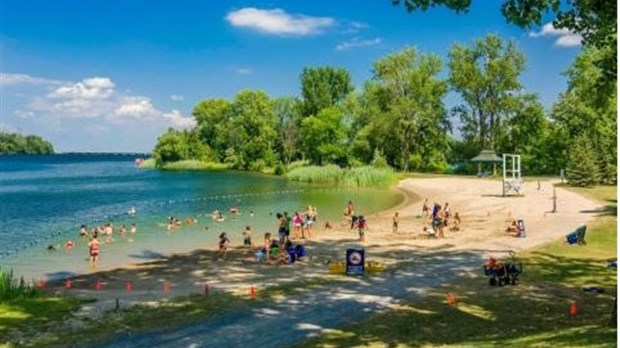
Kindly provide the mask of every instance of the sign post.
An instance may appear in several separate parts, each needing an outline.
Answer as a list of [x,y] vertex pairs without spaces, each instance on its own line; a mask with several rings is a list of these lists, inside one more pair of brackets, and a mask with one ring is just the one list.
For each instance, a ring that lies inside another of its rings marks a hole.
[[346,275],[363,276],[365,272],[364,268],[365,264],[364,249],[346,249]]

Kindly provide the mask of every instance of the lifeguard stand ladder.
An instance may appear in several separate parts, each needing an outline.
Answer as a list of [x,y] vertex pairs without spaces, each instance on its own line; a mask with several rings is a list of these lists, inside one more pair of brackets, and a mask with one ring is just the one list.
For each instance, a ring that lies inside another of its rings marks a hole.
[[521,195],[522,186],[523,182],[521,176],[521,159],[520,155],[508,154],[503,154],[503,177],[502,186],[503,190],[502,192],[503,196],[507,195],[513,190],[517,195]]

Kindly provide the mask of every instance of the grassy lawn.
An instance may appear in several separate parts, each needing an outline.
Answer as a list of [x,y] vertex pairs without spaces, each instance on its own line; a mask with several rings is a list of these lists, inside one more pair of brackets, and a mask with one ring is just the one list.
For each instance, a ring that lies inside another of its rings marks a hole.
[[[12,303],[0,303],[0,337],[9,339],[14,346],[41,347],[69,346],[91,342],[100,342],[114,335],[126,335],[154,330],[168,330],[208,319],[220,313],[244,307],[259,305],[264,302],[285,297],[292,294],[310,290],[314,287],[347,280],[334,277],[323,277],[321,278],[311,278],[303,281],[287,283],[259,290],[253,299],[246,292],[234,294],[219,292],[208,295],[195,295],[175,298],[152,305],[139,305],[116,312],[109,312],[94,320],[79,318],[71,321],[72,313],[80,308],[80,301],[71,298],[49,297],[19,300]],[[12,347],[2,339],[0,346]]]
[[[518,256],[525,268],[519,286],[489,287],[485,277],[477,272],[458,282],[433,291],[422,300],[414,303],[403,303],[400,307],[373,316],[369,319],[351,327],[326,332],[322,336],[305,341],[300,347],[433,347],[437,346],[454,347],[494,347],[499,346],[526,347],[616,347],[617,329],[608,325],[617,287],[617,273],[607,268],[607,261],[617,257],[616,204],[616,187],[607,186],[590,189],[574,189],[579,193],[609,205],[594,222],[588,225],[585,246],[567,246],[562,239]],[[606,291],[602,294],[587,294],[581,289],[586,286],[600,286]],[[455,306],[447,305],[445,296],[449,293],[455,294],[459,303]],[[579,313],[576,317],[568,314],[571,301],[577,302]]]

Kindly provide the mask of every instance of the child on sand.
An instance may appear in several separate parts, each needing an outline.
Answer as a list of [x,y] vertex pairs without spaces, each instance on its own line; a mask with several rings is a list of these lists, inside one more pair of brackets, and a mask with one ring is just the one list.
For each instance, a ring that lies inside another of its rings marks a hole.
[[422,213],[425,218],[427,218],[429,215],[430,209],[428,205],[428,198],[425,198],[422,209]]
[[219,245],[219,250],[218,257],[224,257],[226,253],[228,245],[230,244],[230,241],[226,234],[226,232],[222,232],[219,237],[220,238]]
[[94,235],[91,240],[88,244],[89,250],[89,261],[95,264],[98,260],[99,252],[100,248],[100,244],[97,238],[97,235]]
[[363,216],[360,215],[358,218],[357,223],[358,232],[359,236],[359,242],[364,243],[365,241],[365,234],[368,228],[368,226]]
[[242,236],[245,238],[243,240],[244,246],[248,246],[250,248],[252,247],[251,238],[252,231],[250,226],[246,226],[245,230],[242,232]]
[[393,218],[393,233],[398,233],[399,215],[398,211],[397,213],[396,211]]

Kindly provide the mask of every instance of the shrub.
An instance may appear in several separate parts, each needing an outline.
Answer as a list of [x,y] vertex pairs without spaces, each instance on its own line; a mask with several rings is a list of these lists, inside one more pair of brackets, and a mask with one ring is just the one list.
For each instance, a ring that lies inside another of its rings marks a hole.
[[0,268],[0,300],[9,300],[19,298],[28,298],[42,296],[42,291],[36,287],[36,286],[33,282],[27,283],[22,276],[20,279],[15,278],[12,271],[7,271]]
[[328,165],[326,166],[311,166],[298,168],[287,173],[286,176],[289,180],[311,183],[333,183],[346,185],[363,187],[376,186],[387,186],[395,182],[397,176],[390,167],[381,169],[368,166],[354,168],[345,170],[335,165]]
[[584,187],[591,186],[597,183],[599,179],[599,174],[596,159],[596,155],[592,149],[591,143],[585,135],[578,138],[574,143],[570,150],[567,171],[567,176],[568,182],[572,185]]

